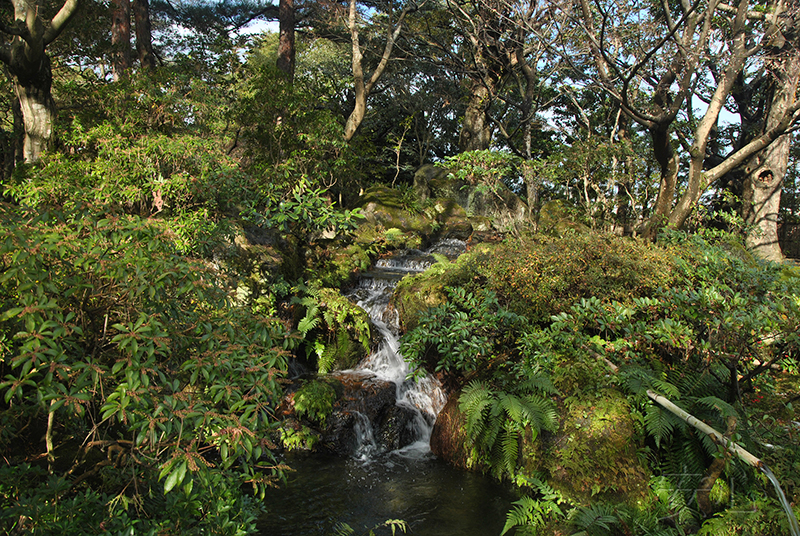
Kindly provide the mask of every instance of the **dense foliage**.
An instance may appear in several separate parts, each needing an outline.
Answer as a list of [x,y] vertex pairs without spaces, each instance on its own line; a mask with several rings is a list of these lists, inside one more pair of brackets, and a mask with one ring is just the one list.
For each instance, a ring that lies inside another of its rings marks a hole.
[[[769,494],[770,484],[727,454],[720,446],[650,400],[647,389],[662,394],[785,472],[781,475],[790,496],[797,496],[798,467],[791,423],[800,348],[800,277],[794,269],[759,261],[748,255],[733,236],[713,230],[698,234],[670,233],[658,247],[633,242],[613,246],[618,239],[588,233],[565,240],[541,239],[537,242],[512,239],[489,250],[477,250],[449,269],[466,283],[478,281],[486,287],[476,297],[462,289],[450,291],[444,303],[426,311],[403,339],[402,349],[414,363],[435,369],[464,386],[459,398],[472,464],[505,476],[534,494],[512,509],[506,531],[517,525],[535,531],[565,523],[591,534],[615,534],[632,523],[643,527],[634,534],[696,530],[707,515],[718,514],[714,526],[739,527],[737,534],[757,533],[761,523],[785,523],[777,503],[760,503],[756,491]],[[561,291],[537,300],[510,289],[535,288],[549,269],[532,264],[531,259],[549,258],[551,247],[558,247],[559,270],[552,270]],[[629,510],[622,497],[644,498],[637,482],[650,481],[646,511]],[[540,417],[553,402],[558,408],[557,426]],[[747,504],[762,513],[744,522],[736,513]],[[634,264],[650,267],[640,286],[634,283],[641,273],[629,268]],[[523,245],[523,262],[502,252]],[[550,399],[523,397],[536,388]],[[619,247],[636,248],[636,254],[620,253]],[[779,449],[763,448],[774,441],[786,446]],[[657,521],[665,516],[674,520],[669,526]],[[552,435],[536,441],[542,429]],[[702,484],[711,474],[713,488]],[[530,436],[518,436],[527,426]]]
[[[159,226],[131,215],[100,215],[86,207],[37,214],[4,205],[2,212],[2,340],[3,450],[12,455],[3,469],[3,525],[5,529],[83,531],[87,524],[116,532],[135,525],[144,531],[193,530],[210,527],[232,534],[252,529],[258,507],[240,487],[247,481],[257,495],[282,472],[271,456],[268,432],[277,423],[272,412],[280,395],[278,380],[286,371],[285,328],[278,322],[230,305],[219,288],[215,274],[200,263],[180,257]],[[44,466],[37,462],[44,436]]]
[[[653,401],[647,390],[662,394],[763,459],[774,470],[795,506],[800,500],[800,452],[796,408],[800,370],[800,274],[780,253],[797,252],[800,7],[783,1],[686,2],[360,2],[269,5],[261,2],[133,2],[89,3],[18,0],[0,13],[0,61],[4,67],[0,115],[0,530],[12,533],[242,534],[256,532],[262,493],[285,475],[277,454],[281,448],[313,448],[315,437],[282,422],[283,385],[291,367],[321,376],[293,389],[295,416],[324,426],[338,395],[323,375],[355,365],[371,348],[369,316],[340,293],[385,250],[455,236],[468,240],[470,252],[400,282],[393,303],[406,330],[401,349],[418,376],[435,373],[457,399],[468,465],[512,482],[522,491],[503,532],[577,534],[766,534],[784,531],[786,521],[768,481]],[[281,18],[281,33],[244,34],[248,21]],[[406,530],[405,522],[391,519],[371,532]],[[456,183],[458,201],[434,196]],[[439,179],[413,173],[430,162]]]

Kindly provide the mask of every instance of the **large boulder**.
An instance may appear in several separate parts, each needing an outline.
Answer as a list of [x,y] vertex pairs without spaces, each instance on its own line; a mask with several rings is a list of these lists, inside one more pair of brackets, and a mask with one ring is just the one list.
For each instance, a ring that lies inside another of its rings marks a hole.
[[[599,398],[576,400],[558,403],[559,425],[555,433],[541,433],[534,442],[530,433],[525,435],[520,453],[520,466],[523,473],[530,477],[546,475],[548,483],[580,502],[601,493],[622,501],[636,501],[646,494],[649,475],[637,456],[637,449],[641,446],[637,440],[632,416],[626,398],[615,391],[607,391]],[[437,418],[430,440],[432,452],[438,457],[459,468],[485,470],[472,455],[465,435],[465,417],[458,407],[458,392],[452,394]]]
[[396,229],[402,232],[409,232],[427,236],[432,234],[435,222],[425,214],[411,211],[404,202],[402,194],[399,190],[384,186],[374,186],[365,190],[361,197],[359,205],[368,223],[381,226],[387,229]]
[[463,208],[452,199],[438,199],[430,203],[421,202],[417,203],[404,197],[400,190],[382,186],[373,186],[364,191],[359,204],[368,224],[386,229],[388,235],[404,233],[423,237],[425,243],[436,239],[449,238],[467,239],[472,233],[472,223]]
[[335,392],[335,400],[326,415],[297,415],[294,399],[301,388],[297,385],[288,387],[286,399],[279,409],[286,422],[290,423],[295,430],[311,430],[318,438],[314,443],[316,448],[344,456],[353,456],[363,442],[365,433],[371,433],[376,448],[380,451],[396,450],[410,444],[415,440],[413,425],[416,413],[413,409],[397,405],[396,393],[398,387],[392,382],[378,379],[370,373],[343,370],[311,381],[327,383]]
[[417,170],[414,179],[414,191],[420,200],[435,199],[451,199],[462,207],[472,222],[475,230],[482,231],[489,230],[481,228],[490,225],[496,230],[505,231],[514,228],[528,217],[528,208],[524,201],[501,183],[491,185],[475,185],[456,178],[446,169],[428,163]]
[[471,458],[464,427],[464,416],[458,407],[458,395],[452,395],[438,415],[431,433],[430,446],[432,453],[439,458],[460,469],[473,469],[474,462]]

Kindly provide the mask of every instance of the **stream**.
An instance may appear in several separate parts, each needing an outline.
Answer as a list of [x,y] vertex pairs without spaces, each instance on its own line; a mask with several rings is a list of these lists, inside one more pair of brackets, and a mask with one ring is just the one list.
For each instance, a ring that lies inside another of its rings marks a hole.
[[[390,519],[404,520],[408,525],[408,534],[423,536],[495,536],[501,532],[515,496],[510,487],[484,475],[457,470],[436,458],[430,451],[429,440],[435,417],[447,401],[436,379],[428,376],[417,382],[405,379],[410,371],[398,352],[400,335],[397,316],[389,304],[394,287],[404,275],[423,271],[435,262],[432,253],[440,253],[452,259],[464,251],[464,242],[450,240],[439,243],[425,252],[414,250],[397,253],[391,257],[380,259],[373,270],[362,277],[358,286],[348,296],[369,313],[374,327],[381,335],[379,345],[352,373],[371,375],[379,379],[394,382],[397,390],[397,405],[413,410],[415,415],[412,424],[414,441],[399,450],[382,452],[373,439],[371,424],[366,420],[357,430],[358,446],[354,455],[349,457],[300,452],[286,452],[282,461],[292,468],[287,485],[269,491],[265,499],[270,513],[259,521],[260,534],[267,536],[321,536],[334,534],[338,523],[347,523],[359,535]],[[388,528],[377,534],[390,534]]]

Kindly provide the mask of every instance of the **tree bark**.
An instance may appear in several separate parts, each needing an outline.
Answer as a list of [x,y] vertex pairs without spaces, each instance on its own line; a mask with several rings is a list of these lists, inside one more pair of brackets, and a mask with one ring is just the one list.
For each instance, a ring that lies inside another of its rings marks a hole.
[[[745,182],[743,194],[743,215],[746,223],[750,224],[746,239],[747,246],[757,255],[768,260],[779,262],[784,258],[779,244],[777,227],[783,179],[786,173],[791,149],[791,135],[783,134],[769,146],[761,151],[751,159],[746,168],[747,177]],[[800,59],[796,47],[799,41],[795,37],[795,42],[776,52],[771,67],[769,90],[771,96],[764,130],[768,130],[779,123],[794,103],[800,77]]]
[[490,91],[483,82],[475,80],[472,84],[469,101],[464,116],[462,129],[459,138],[459,146],[462,152],[488,149],[491,143],[492,135],[492,124],[486,113],[490,98]]
[[360,48],[357,6],[356,0],[349,0],[348,18],[347,25],[351,35],[352,53],[352,65],[355,99],[353,110],[347,119],[344,130],[344,139],[349,142],[354,136],[357,130],[363,121],[366,113],[366,101],[372,89],[384,72],[390,59],[394,45],[402,30],[404,21],[412,6],[411,2],[407,2],[397,20],[396,24],[392,28],[391,13],[388,18],[387,35],[383,53],[379,62],[368,81],[366,81],[363,66],[363,56]]
[[295,68],[295,15],[294,0],[279,0],[279,35],[278,56],[276,64],[278,69],[284,73],[290,82],[293,80]]
[[67,0],[47,26],[41,18],[38,5],[32,0],[13,0],[15,24],[11,28],[0,24],[0,31],[13,37],[10,42],[0,48],[0,59],[7,67],[13,78],[15,90],[23,117],[25,136],[23,144],[23,153],[25,162],[34,163],[39,160],[42,151],[50,145],[52,139],[55,108],[51,93],[52,75],[50,60],[45,51],[47,45],[59,36],[77,10],[79,0]]
[[131,9],[130,0],[113,0],[112,26],[111,30],[113,63],[113,80],[117,81],[126,74],[131,65]]
[[25,133],[23,145],[23,158],[26,163],[33,163],[38,161],[42,153],[50,147],[52,138],[56,110],[54,101],[51,94],[52,74],[49,58],[45,54],[41,60],[39,69],[33,73],[18,74],[15,81],[15,92],[19,101],[23,117]]
[[650,129],[654,156],[660,168],[660,181],[659,190],[653,211],[648,220],[643,234],[647,238],[653,240],[657,237],[658,232],[667,221],[673,204],[678,177],[680,160],[672,145],[668,125],[658,125]]
[[152,45],[152,34],[150,16],[149,0],[133,0],[133,8],[135,23],[136,45],[137,54],[140,62],[140,66],[144,69],[155,69],[156,61]]

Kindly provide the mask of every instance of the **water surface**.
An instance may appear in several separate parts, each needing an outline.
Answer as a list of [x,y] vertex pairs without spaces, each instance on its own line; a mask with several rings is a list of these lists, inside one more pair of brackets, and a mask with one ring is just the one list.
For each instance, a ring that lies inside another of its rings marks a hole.
[[[359,534],[389,519],[403,519],[409,526],[408,534],[419,536],[498,536],[502,530],[507,512],[516,498],[510,488],[483,475],[456,470],[431,455],[413,451],[406,455],[394,452],[369,460],[350,459],[316,454],[288,453],[284,461],[297,471],[290,474],[287,486],[269,491],[265,500],[270,513],[259,523],[260,533],[265,536],[330,536],[338,522],[345,522]],[[388,528],[376,534],[390,534]]]

